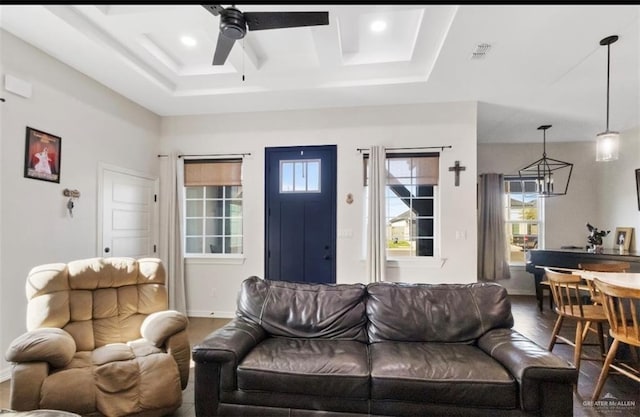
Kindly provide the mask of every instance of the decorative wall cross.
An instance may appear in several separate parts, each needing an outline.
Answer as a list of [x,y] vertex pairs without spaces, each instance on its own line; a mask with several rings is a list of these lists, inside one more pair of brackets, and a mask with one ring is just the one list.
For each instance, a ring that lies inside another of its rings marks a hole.
[[455,163],[453,167],[449,167],[448,169],[450,172],[455,171],[455,186],[459,186],[460,182],[460,171],[462,171],[466,170],[466,167],[462,166],[460,166],[460,161],[455,161]]

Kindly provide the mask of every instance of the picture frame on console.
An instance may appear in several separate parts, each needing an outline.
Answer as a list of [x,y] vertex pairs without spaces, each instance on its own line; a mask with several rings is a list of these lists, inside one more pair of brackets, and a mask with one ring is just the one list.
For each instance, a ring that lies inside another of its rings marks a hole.
[[26,130],[24,172],[24,177],[34,179],[58,183],[60,182],[61,142],[61,137],[36,129],[27,126]]
[[633,232],[633,228],[629,227],[617,227],[615,231],[614,240],[614,246],[618,247],[622,246],[623,251],[628,251],[630,247]]

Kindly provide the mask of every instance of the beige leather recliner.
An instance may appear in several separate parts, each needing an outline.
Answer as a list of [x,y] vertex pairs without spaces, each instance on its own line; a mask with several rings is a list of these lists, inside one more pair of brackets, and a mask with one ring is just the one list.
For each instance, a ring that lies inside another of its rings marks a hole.
[[47,264],[32,268],[27,279],[27,332],[14,340],[5,355],[7,361],[13,362],[11,380],[11,408],[15,410],[52,409],[66,410],[87,416],[162,416],[173,412],[182,404],[182,391],[187,385],[189,376],[190,348],[187,330],[188,318],[180,312],[169,310],[164,268],[159,258],[94,258],[64,263]]

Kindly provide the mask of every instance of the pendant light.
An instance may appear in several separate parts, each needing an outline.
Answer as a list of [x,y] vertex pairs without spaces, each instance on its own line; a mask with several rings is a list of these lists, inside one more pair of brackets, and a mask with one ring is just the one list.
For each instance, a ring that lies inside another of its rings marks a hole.
[[573,167],[572,163],[561,161],[547,157],[546,152],[546,131],[553,125],[543,125],[536,128],[543,131],[543,151],[542,158],[523,168],[519,172],[521,179],[535,179],[537,186],[537,192],[540,197],[546,197],[566,195]]
[[601,39],[600,46],[607,46],[607,85],[606,116],[606,129],[604,132],[597,134],[596,143],[596,161],[610,161],[618,159],[619,149],[619,132],[611,131],[609,129],[609,98],[610,58],[610,45],[618,40],[618,36],[614,35]]

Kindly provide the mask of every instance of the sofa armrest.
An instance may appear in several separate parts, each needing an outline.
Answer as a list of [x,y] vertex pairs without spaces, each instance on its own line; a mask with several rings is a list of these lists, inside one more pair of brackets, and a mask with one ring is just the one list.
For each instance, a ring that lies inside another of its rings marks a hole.
[[247,353],[267,337],[266,331],[259,325],[240,318],[236,318],[223,327],[211,333],[199,344],[195,345],[192,351],[192,357],[195,363],[195,388],[194,392],[196,416],[216,416],[221,391],[233,391],[237,386],[236,368],[238,364]]
[[152,342],[157,347],[163,346],[167,338],[180,332],[187,329],[188,323],[188,318],[183,313],[173,310],[166,310],[149,314],[144,320],[141,326],[141,333],[142,337]]
[[66,366],[72,359],[76,351],[76,345],[75,341],[70,334],[63,330],[58,328],[39,328],[27,332],[13,340],[5,354],[5,360],[18,363],[27,362],[46,362],[55,368],[60,368]]
[[231,360],[237,363],[254,347],[267,337],[267,332],[259,325],[241,318],[236,318],[231,321],[221,328],[211,333],[200,343],[194,346],[193,353],[193,358],[196,363],[215,362],[227,362]]
[[537,413],[546,416],[572,415],[573,399],[573,385],[577,383],[578,375],[576,368],[563,359],[541,347],[513,329],[495,329],[486,333],[478,339],[478,346],[493,358],[502,364],[516,379],[519,385],[521,407],[524,411]]
[[236,318],[223,327],[211,333],[200,343],[194,346],[192,353],[193,360],[196,364],[196,373],[199,366],[204,369],[203,365],[214,363],[220,365],[220,388],[224,390],[234,390],[236,386],[236,368],[239,362],[259,343],[266,338],[267,332],[259,325],[241,318]]

